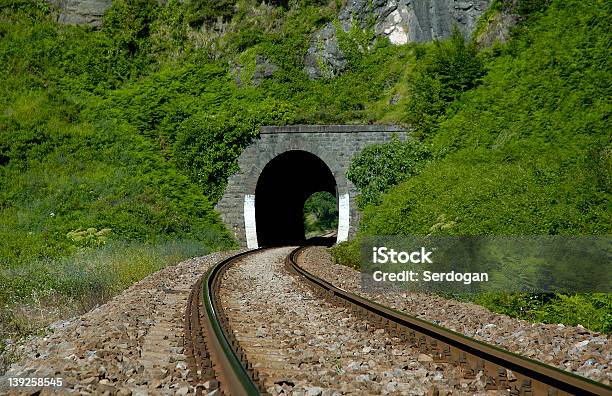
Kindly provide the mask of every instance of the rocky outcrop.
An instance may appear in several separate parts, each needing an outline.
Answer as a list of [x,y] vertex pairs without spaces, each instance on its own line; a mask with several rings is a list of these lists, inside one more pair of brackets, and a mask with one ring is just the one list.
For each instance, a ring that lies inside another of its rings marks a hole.
[[[350,0],[338,17],[338,26],[346,32],[354,26],[364,29],[373,27],[376,37],[388,37],[391,43],[397,45],[405,44],[409,42],[423,42],[439,39],[449,38],[454,26],[467,37],[471,35],[479,18],[490,4],[492,0],[468,1],[446,0]],[[305,71],[310,78],[331,77],[341,72],[346,66],[346,60],[339,46],[335,24],[330,23],[312,37],[310,47],[305,58]]]
[[512,28],[519,23],[522,18],[519,12],[519,0],[504,1],[502,7],[492,11],[487,16],[485,20],[483,20],[475,37],[476,44],[481,48],[491,47],[495,42],[504,43],[510,39],[510,33]]
[[483,28],[476,37],[476,43],[480,48],[491,47],[495,42],[504,43],[508,41],[510,37],[510,30],[519,22],[519,15],[514,13],[498,12],[486,21]]
[[99,27],[102,22],[102,18],[105,12],[112,4],[112,0],[48,0],[57,10],[57,22],[64,24],[68,24],[89,25],[95,27]]
[[258,87],[264,79],[271,78],[278,68],[277,65],[261,55],[257,55],[255,61],[255,68],[253,78],[253,83]]
[[232,75],[237,86],[241,86],[244,84],[252,84],[259,87],[263,80],[271,78],[278,69],[278,66],[267,58],[257,53],[253,59],[248,59],[242,64],[239,59],[237,63],[230,64],[230,74]]
[[311,79],[322,77],[333,77],[344,69],[347,63],[344,55],[340,48],[335,27],[331,22],[314,35],[304,61],[305,67],[305,71]]

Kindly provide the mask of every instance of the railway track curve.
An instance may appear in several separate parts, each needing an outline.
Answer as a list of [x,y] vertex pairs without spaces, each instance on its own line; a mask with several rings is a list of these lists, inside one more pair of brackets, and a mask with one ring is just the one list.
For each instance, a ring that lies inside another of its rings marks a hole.
[[[434,362],[454,366],[466,380],[482,376],[486,384],[484,389],[488,392],[513,395],[560,395],[612,395],[612,389],[603,384],[512,353],[379,304],[341,289],[307,271],[298,264],[298,258],[306,247],[300,247],[291,251],[285,258],[285,268],[311,289],[315,295],[333,305],[343,308],[354,315],[365,319],[378,328],[399,339],[417,353],[431,356]],[[199,384],[196,388],[197,394],[205,394],[215,390],[226,395],[249,395],[266,394],[265,376],[254,361],[249,361],[241,340],[231,328],[230,312],[224,308],[220,295],[222,278],[229,269],[254,256],[271,249],[263,248],[242,253],[222,261],[210,269],[192,288],[185,313],[184,344],[193,384]],[[437,389],[433,386],[429,393],[437,395]]]

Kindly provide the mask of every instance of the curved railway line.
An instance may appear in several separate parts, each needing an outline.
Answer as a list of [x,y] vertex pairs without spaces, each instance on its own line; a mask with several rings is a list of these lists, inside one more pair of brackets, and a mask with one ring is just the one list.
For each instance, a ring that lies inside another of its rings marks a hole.
[[[354,315],[364,318],[374,325],[400,340],[419,354],[428,354],[436,363],[454,365],[466,380],[484,374],[485,390],[512,395],[612,395],[612,389],[605,385],[506,351],[409,315],[399,312],[343,290],[315,276],[298,265],[298,257],[306,247],[298,247],[285,258],[285,267],[298,277],[299,281],[308,285],[317,296],[336,306],[342,307]],[[240,340],[231,327],[231,321],[220,297],[223,275],[231,268],[251,257],[269,249],[265,248],[242,253],[222,261],[209,270],[191,289],[185,314],[184,345],[193,384],[203,384],[197,387],[198,394],[216,389],[226,395],[254,395],[267,393],[264,375],[255,361],[249,361]],[[431,388],[430,394],[437,395],[437,389]]]

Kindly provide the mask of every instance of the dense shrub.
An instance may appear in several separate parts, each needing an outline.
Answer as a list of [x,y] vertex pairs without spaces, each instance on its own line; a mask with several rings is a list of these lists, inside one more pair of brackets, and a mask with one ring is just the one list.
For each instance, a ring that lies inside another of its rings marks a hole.
[[484,73],[484,68],[473,42],[466,42],[463,35],[455,29],[450,39],[444,42],[436,41],[432,47],[422,53],[417,59],[419,61],[410,80],[410,98],[408,105],[406,118],[417,130],[417,135],[425,135],[431,132],[435,127],[439,117],[443,115],[449,105],[463,93],[475,87]]
[[147,49],[150,30],[151,26],[156,19],[159,12],[158,2],[154,0],[121,0],[112,2],[112,6],[105,12],[103,27],[106,33],[115,40],[119,48],[127,51],[130,55],[134,55],[138,51]]
[[186,4],[188,19],[188,23],[193,27],[198,27],[204,24],[210,24],[217,21],[226,22],[231,18],[235,11],[234,8],[237,0],[217,0],[213,1],[209,0],[188,0]]
[[350,241],[343,242],[334,246],[331,250],[332,260],[333,258],[334,263],[348,266],[354,269],[359,270],[361,269],[361,256],[358,239]]
[[546,10],[552,2],[552,0],[501,0],[502,4],[508,7],[512,7],[513,11],[520,15],[524,17]]
[[471,297],[472,300],[496,312],[527,320],[546,323],[563,323],[567,325],[582,325],[594,331],[603,332],[608,334],[612,333],[612,295],[603,293],[566,295],[560,294],[539,294],[517,293],[511,294],[503,293],[487,293]]
[[304,205],[303,213],[304,215],[304,229],[307,238],[318,235],[326,231],[337,229],[338,223],[338,215],[337,200],[335,196],[328,192],[317,192],[308,197]]
[[380,204],[381,195],[391,187],[418,173],[430,157],[430,153],[426,146],[416,139],[399,140],[395,135],[390,143],[378,144],[368,146],[353,159],[347,173],[347,178],[358,187],[361,194],[358,198],[358,207],[363,208],[369,204]]

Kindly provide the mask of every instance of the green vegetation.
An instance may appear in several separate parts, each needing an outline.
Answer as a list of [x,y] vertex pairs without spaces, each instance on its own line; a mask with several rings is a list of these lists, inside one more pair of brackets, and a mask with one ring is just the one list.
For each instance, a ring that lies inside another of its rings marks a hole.
[[395,136],[391,142],[386,144],[376,144],[367,147],[354,158],[347,173],[347,177],[357,186],[360,191],[357,202],[359,207],[363,209],[367,204],[380,204],[381,196],[388,188],[401,182],[418,173],[430,157],[430,153],[425,145],[416,139],[401,141]]
[[[361,235],[424,235],[430,233],[459,235],[610,235],[612,220],[610,202],[612,175],[610,123],[610,66],[607,34],[612,8],[605,3],[591,4],[575,1],[554,1],[547,7],[525,6],[530,15],[515,31],[511,43],[478,53],[474,62],[458,61],[471,58],[473,48],[457,39],[425,49],[427,61],[415,67],[415,75],[428,76],[425,83],[411,85],[411,97],[406,107],[407,118],[414,121],[424,145],[431,145],[433,157],[420,172],[407,172],[405,179],[390,189],[387,183],[364,183],[354,175],[352,180],[368,187],[362,190],[366,196],[387,191],[379,203],[375,200],[365,209],[361,227]],[[612,296],[580,294],[543,299],[530,295],[498,295],[476,296],[476,301],[494,310],[527,319],[574,324],[580,323],[595,330],[610,332]],[[335,249],[336,260],[355,266],[358,243],[352,242]],[[378,173],[367,178],[373,182],[385,175],[386,167],[395,166],[396,160],[390,154],[379,160]],[[452,73],[442,73],[445,69],[429,65],[452,65]],[[397,141],[385,148],[388,153],[398,149]]]
[[438,118],[444,114],[448,106],[465,92],[476,87],[484,73],[482,60],[478,55],[476,47],[473,43],[466,42],[463,36],[456,29],[449,40],[442,42],[434,42],[433,46],[427,50],[417,51],[416,66],[408,81],[410,88],[410,101],[408,102],[405,120],[414,127],[417,136],[431,134],[437,126]]
[[461,96],[437,121],[436,131],[424,138],[430,143],[435,157],[420,174],[393,188],[380,205],[366,209],[362,230],[368,233],[409,234],[426,234],[440,215],[456,219],[456,224],[448,232],[457,235],[505,234],[510,235],[606,234],[610,232],[611,216],[609,203],[610,185],[610,107],[608,102],[610,77],[605,34],[610,9],[576,5],[577,11],[568,6],[555,3],[539,18],[534,20],[499,54],[483,53],[488,71],[480,85]]
[[190,0],[186,2],[187,8],[188,22],[190,26],[195,27],[205,24],[210,24],[214,22],[226,22],[231,19],[233,12],[233,8],[236,4],[236,0],[219,0],[215,1],[197,0]]
[[514,317],[536,322],[551,323],[561,323],[575,326],[580,324],[587,328],[609,334],[612,333],[612,299],[610,294],[599,293],[566,295],[562,294],[504,293],[485,293],[475,296],[471,296],[471,300],[492,310]]
[[[374,49],[351,59],[351,71],[333,80],[310,81],[303,72],[303,58],[312,32],[335,17],[339,6],[336,2],[301,1],[299,7],[281,3],[268,5],[246,0],[211,3],[170,1],[165,7],[154,1],[114,1],[99,29],[55,24],[51,7],[44,1],[6,0],[0,9],[0,164],[0,272],[1,340],[33,331],[52,320],[87,310],[153,271],[188,256],[234,246],[212,206],[220,197],[229,175],[237,170],[237,157],[264,124],[373,122],[384,110],[388,95],[412,50],[408,47],[393,47],[382,41]],[[277,67],[273,77],[254,82],[257,59],[273,62]],[[313,224],[313,228],[328,228],[332,219],[324,204]],[[96,263],[77,271],[69,264],[99,253]],[[35,318],[36,306],[44,306],[57,313]],[[177,245],[178,254],[163,254],[169,245]]]
[[338,225],[338,217],[337,200],[335,196],[328,192],[316,192],[307,199],[304,205],[304,228],[306,238],[324,234],[326,232],[335,230]]
[[98,248],[84,248],[72,255],[53,260],[47,259],[29,262],[28,264],[3,271],[1,275],[4,279],[1,286],[10,290],[2,290],[4,296],[10,293],[5,301],[19,303],[34,295],[52,294],[74,300],[79,310],[88,310],[147,275],[168,265],[190,257],[206,254],[211,252],[197,240],[180,240],[153,244],[138,242],[112,242]]
[[[30,320],[34,307],[67,308],[48,319],[84,311],[157,269],[189,256],[234,246],[212,207],[222,194],[228,176],[237,170],[237,157],[264,124],[335,123],[413,123],[417,140],[367,149],[354,164],[350,175],[364,191],[362,232],[376,234],[423,234],[438,224],[437,232],[456,234],[610,234],[610,154],[608,33],[610,6],[604,2],[554,1],[547,8],[530,1],[520,1],[529,17],[516,29],[512,43],[480,52],[458,35],[445,43],[393,46],[385,39],[371,43],[372,31],[355,28],[339,37],[348,61],[347,71],[337,77],[310,81],[303,71],[303,59],[313,32],[336,17],[341,1],[300,0],[299,2],[242,0],[215,2],[171,0],[164,6],[153,0],[115,0],[100,29],[57,25],[47,1],[4,0],[0,9],[0,168],[0,339],[38,329],[45,321]],[[577,312],[565,322],[589,316],[591,328],[602,328],[599,312],[581,308],[609,309],[609,297],[559,296],[559,304],[539,307],[545,320],[556,320],[567,312]],[[309,208],[312,231],[333,226],[330,199],[319,199]],[[255,79],[262,61],[276,65],[272,77]],[[513,305],[495,296],[481,302],[497,310]],[[388,166],[367,170],[370,163],[388,158]],[[354,251],[344,246],[338,248],[348,260],[354,259]]]

